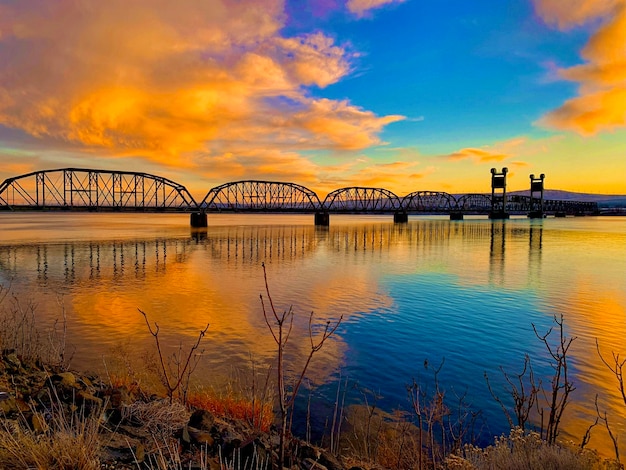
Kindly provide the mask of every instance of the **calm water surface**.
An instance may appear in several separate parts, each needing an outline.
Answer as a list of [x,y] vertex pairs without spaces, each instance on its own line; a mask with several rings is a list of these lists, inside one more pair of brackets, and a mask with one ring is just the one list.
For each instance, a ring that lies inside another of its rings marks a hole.
[[[571,348],[571,374],[576,387],[564,421],[564,435],[578,441],[595,417],[594,400],[597,393],[601,409],[607,410],[623,447],[626,443],[626,409],[619,395],[615,379],[601,364],[595,346],[596,337],[603,351],[626,352],[626,217],[493,221],[478,219],[452,222],[444,218],[411,218],[408,224],[394,225],[389,216],[331,216],[330,228],[314,227],[312,215],[210,215],[207,232],[191,232],[188,215],[30,214],[0,214],[0,282],[24,299],[34,299],[41,324],[50,326],[61,314],[63,304],[68,320],[68,341],[77,349],[71,366],[100,370],[113,349],[142,351],[153,347],[139,308],[160,325],[163,338],[171,347],[191,343],[205,323],[211,323],[197,379],[215,387],[252,363],[264,368],[274,358],[273,342],[264,321],[259,295],[264,293],[262,262],[266,265],[270,289],[279,313],[293,305],[296,317],[289,362],[297,365],[310,348],[306,334],[310,311],[322,323],[344,317],[341,326],[315,359],[310,376],[321,428],[330,414],[339,376],[350,379],[354,401],[367,389],[379,396],[377,405],[386,410],[408,409],[406,385],[414,379],[432,386],[432,373],[424,368],[425,361],[436,367],[445,360],[438,379],[448,394],[465,394],[473,409],[483,411],[486,435],[499,434],[507,429],[503,413],[490,395],[483,376],[487,372],[495,389],[504,397],[501,367],[512,373],[521,371],[525,354],[530,354],[537,374],[548,384],[551,371],[544,345],[534,336],[533,323],[542,334],[548,331],[555,315],[564,315],[566,335],[577,337]],[[590,445],[610,453],[609,438],[597,427]]]

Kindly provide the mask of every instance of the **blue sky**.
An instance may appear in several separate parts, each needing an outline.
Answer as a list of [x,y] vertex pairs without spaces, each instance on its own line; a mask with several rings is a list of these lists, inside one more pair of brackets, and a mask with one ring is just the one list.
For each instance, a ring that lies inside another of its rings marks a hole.
[[402,196],[412,191],[489,192],[490,168],[508,166],[510,189],[527,189],[529,173],[546,173],[546,188],[613,194],[626,194],[626,0],[510,0],[506,1],[330,0],[184,0],[174,3],[163,0],[108,1],[0,0],[0,179],[40,169],[75,167],[143,171],[171,178],[200,193],[215,185],[242,179],[289,181],[307,186],[321,195],[336,188],[354,185],[384,187]]

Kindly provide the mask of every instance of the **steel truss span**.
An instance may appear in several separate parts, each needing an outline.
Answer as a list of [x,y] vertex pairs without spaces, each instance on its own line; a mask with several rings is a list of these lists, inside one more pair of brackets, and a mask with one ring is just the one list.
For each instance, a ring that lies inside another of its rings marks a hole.
[[228,211],[233,212],[239,211],[258,212],[313,212],[319,210],[321,204],[317,194],[305,187],[292,183],[247,180],[227,183],[210,190],[200,204],[201,209],[208,212]]
[[321,207],[325,211],[335,213],[385,213],[402,211],[402,204],[400,198],[391,191],[381,188],[353,187],[349,187],[336,190],[328,194]]
[[[394,213],[394,220],[405,221],[408,213],[439,214],[488,214],[493,210],[492,197],[486,194],[468,194],[456,196],[443,192],[429,191],[415,191],[401,198],[387,189],[366,187],[349,187],[331,191],[321,203],[316,193],[305,187],[294,183],[248,180],[227,183],[211,189],[199,205],[184,186],[166,178],[139,172],[97,170],[91,169],[65,168],[38,171],[6,179],[0,186],[0,210],[56,210],[152,212],[192,212],[194,216],[207,212],[284,212],[315,213],[321,217],[333,213]],[[598,214],[598,204],[593,202],[546,200],[520,195],[510,195],[506,198],[498,196],[504,211],[511,214],[526,214],[537,212],[544,214],[565,215]]]
[[453,196],[445,192],[425,191],[416,191],[405,196],[402,200],[402,208],[407,212],[438,213],[449,213],[457,210],[457,202]]
[[99,211],[110,211],[183,212],[196,209],[197,204],[185,187],[169,179],[144,173],[121,171],[111,171],[88,169],[66,168],[62,169],[38,171],[7,179],[0,185],[0,206],[5,209],[66,210]]
[[460,196],[456,199],[456,209],[460,212],[467,214],[486,214],[490,212],[492,208],[491,200],[491,196],[483,194],[475,194],[473,193]]

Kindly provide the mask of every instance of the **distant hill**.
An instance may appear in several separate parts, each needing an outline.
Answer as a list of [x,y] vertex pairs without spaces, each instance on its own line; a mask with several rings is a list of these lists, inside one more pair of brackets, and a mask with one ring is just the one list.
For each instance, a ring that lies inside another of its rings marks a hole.
[[[559,190],[544,190],[544,199],[552,200],[556,200],[588,202],[597,202],[600,207],[608,207],[612,208],[617,207],[626,207],[626,195],[612,195],[596,194],[572,192]],[[508,192],[511,195],[520,195],[529,196],[530,190]]]

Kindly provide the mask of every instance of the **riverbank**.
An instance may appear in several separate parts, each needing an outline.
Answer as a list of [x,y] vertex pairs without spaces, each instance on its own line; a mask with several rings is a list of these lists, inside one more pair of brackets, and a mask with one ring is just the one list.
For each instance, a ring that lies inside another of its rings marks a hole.
[[[4,351],[0,359],[0,407],[1,415],[0,436],[0,468],[52,468],[161,469],[272,468],[277,462],[277,435],[273,427],[264,432],[241,419],[230,419],[199,408],[193,408],[134,386],[113,385],[94,375],[65,370],[61,367],[34,361],[22,360],[14,351]],[[297,439],[291,439],[286,458],[290,467],[295,465],[299,468],[326,468],[330,470],[342,470],[348,467],[323,449],[309,445]]]
[[[279,435],[274,425],[265,430],[245,419],[235,419],[197,407],[191,407],[128,384],[115,385],[95,375],[66,370],[60,366],[22,358],[13,351],[4,350],[0,358],[0,468],[79,469],[265,469],[278,468]],[[527,434],[517,430],[509,436],[496,439],[494,445],[484,450],[467,445],[461,452],[444,456],[437,467],[458,470],[493,468],[619,469],[619,464],[601,459],[592,451],[560,446],[549,446],[535,434]],[[378,451],[390,453],[384,466],[373,456],[359,453],[355,444],[350,452],[342,446],[342,451],[333,453],[328,449],[315,446],[294,437],[289,438],[286,448],[285,467],[307,470],[348,470],[394,468],[433,468],[433,462],[426,453],[417,454],[410,427],[401,428],[396,425],[381,426],[377,421]],[[351,428],[346,434],[363,437],[362,430]]]

